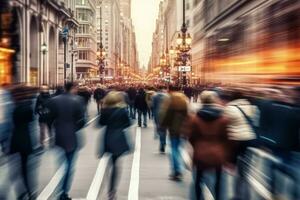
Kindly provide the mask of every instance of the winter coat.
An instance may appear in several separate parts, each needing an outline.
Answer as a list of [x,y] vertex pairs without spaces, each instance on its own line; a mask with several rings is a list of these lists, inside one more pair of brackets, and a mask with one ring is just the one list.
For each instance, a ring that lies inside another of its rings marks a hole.
[[223,114],[223,109],[217,106],[213,105],[204,105],[197,113],[197,114],[190,117],[185,126],[184,132],[186,137],[187,137],[193,148],[193,159],[195,166],[199,169],[208,169],[213,168],[220,167],[229,160],[231,155],[229,147],[229,142],[227,134],[227,130],[228,120]]
[[127,152],[131,149],[130,148],[126,135],[126,130],[131,124],[131,122],[127,112],[126,108],[121,108],[116,107],[112,108],[104,108],[100,117],[99,124],[99,125],[103,126],[107,126],[104,134],[103,145],[103,150],[100,150],[100,156],[104,153],[110,153],[118,156]]
[[105,90],[101,88],[97,88],[94,92],[94,98],[96,101],[100,101],[101,100],[105,97],[106,93],[106,91]]
[[153,110],[154,120],[157,126],[161,121],[161,112],[163,108],[162,105],[164,101],[168,98],[168,95],[164,93],[160,92],[157,92],[159,93],[155,93],[157,94],[153,96],[152,102]]
[[138,111],[146,112],[148,110],[148,106],[146,100],[146,95],[145,91],[142,91],[138,92],[138,93],[135,99],[135,105],[136,109],[140,110]]
[[137,93],[136,89],[132,87],[130,87],[127,91],[128,96],[130,101],[130,105],[133,105],[136,97]]
[[66,93],[53,98],[50,103],[51,115],[53,119],[54,123],[53,123],[55,130],[55,144],[63,149],[67,152],[71,152],[76,150],[78,146],[78,141],[76,133],[79,130],[84,126],[85,122],[85,107],[84,100],[79,96]]
[[13,118],[13,130],[11,140],[10,149],[10,153],[17,153],[28,154],[32,153],[33,150],[31,137],[33,134],[33,123],[34,119],[33,112],[33,104],[32,100],[23,100],[15,103],[15,106],[12,114]]
[[171,137],[178,137],[182,134],[181,132],[182,126],[185,121],[187,117],[188,111],[188,101],[185,95],[179,92],[174,92],[170,94],[170,98],[167,98],[163,105],[166,109],[165,113],[162,113],[162,117],[161,126],[167,128],[169,131]]
[[257,126],[258,126],[259,116],[259,112],[258,108],[254,105],[251,104],[248,100],[244,99],[239,99],[228,103],[226,106],[225,110],[225,114],[227,118],[228,118],[230,122],[228,126],[228,134],[230,139],[234,141],[247,141],[256,139],[256,134],[241,111],[237,108],[237,106],[242,109],[247,116],[253,120],[253,124]]

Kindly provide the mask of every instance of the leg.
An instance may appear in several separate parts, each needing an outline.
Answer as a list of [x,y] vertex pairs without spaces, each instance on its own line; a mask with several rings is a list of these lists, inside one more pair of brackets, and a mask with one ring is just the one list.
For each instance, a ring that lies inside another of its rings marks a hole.
[[114,155],[111,157],[111,161],[112,167],[111,176],[109,188],[109,193],[114,193],[116,192],[116,188],[118,176],[118,172],[117,161],[119,157],[119,156]]
[[171,137],[171,152],[172,150],[171,154],[173,165],[173,174],[176,176],[181,175],[180,166],[180,155],[179,150],[180,142],[180,138],[178,137]]
[[141,127],[142,122],[142,118],[141,120],[142,117],[142,114],[140,110],[138,110],[138,126]]
[[143,119],[144,119],[143,123],[144,127],[147,127],[147,111],[144,111],[143,114]]
[[63,195],[67,195],[70,189],[71,184],[71,180],[73,173],[73,166],[75,155],[76,152],[74,151],[70,152],[65,152],[65,154],[66,164],[67,164],[65,173],[64,178],[62,189],[63,191]]
[[98,101],[96,101],[98,114],[100,113],[100,102]]
[[158,131],[160,142],[160,152],[163,153],[165,152],[166,138],[166,129],[160,127],[156,128],[158,129]]
[[46,146],[44,144],[45,140],[46,130],[47,126],[46,123],[39,122],[41,123],[39,123],[40,131],[40,143],[41,147],[42,147]]
[[196,200],[203,200],[203,197],[201,185],[203,176],[203,172],[201,170],[197,169],[196,168],[195,180],[194,184],[195,190]]
[[28,157],[29,157],[28,154],[24,154],[22,153],[20,154],[21,160],[21,171],[24,185],[27,193],[30,194],[31,194],[32,190],[31,192],[30,186],[28,174],[28,167],[27,169]]
[[221,200],[220,196],[221,194],[221,190],[220,192],[221,188],[222,174],[222,168],[220,167],[219,166],[216,170],[216,175],[215,190],[215,200]]

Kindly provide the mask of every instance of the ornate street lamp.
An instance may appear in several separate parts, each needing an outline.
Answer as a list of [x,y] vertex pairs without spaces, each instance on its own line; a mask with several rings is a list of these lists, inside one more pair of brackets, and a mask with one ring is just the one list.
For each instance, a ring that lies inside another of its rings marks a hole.
[[104,47],[103,48],[102,37],[102,1],[100,1],[100,14],[99,12],[100,16],[100,42],[97,52],[97,63],[99,67],[100,81],[102,85],[104,83],[104,79],[103,75],[104,76],[105,62],[106,53]]
[[[187,62],[190,58],[190,54],[188,53],[191,49],[192,38],[190,34],[190,33],[187,32],[187,26],[185,20],[185,0],[183,0],[183,22],[181,30],[181,33],[178,33],[176,40],[177,46],[177,53],[178,51],[176,62],[177,64],[181,64],[184,66],[186,66]],[[186,75],[186,71],[183,71],[182,74],[182,84],[185,85],[187,84]]]

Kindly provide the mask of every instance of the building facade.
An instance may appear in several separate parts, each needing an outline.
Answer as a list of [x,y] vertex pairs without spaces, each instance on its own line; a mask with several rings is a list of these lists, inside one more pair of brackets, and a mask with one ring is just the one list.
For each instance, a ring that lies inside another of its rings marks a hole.
[[97,48],[96,41],[96,0],[76,0],[76,19],[78,20],[79,26],[75,36],[76,40],[77,48],[76,71],[76,76],[77,80],[90,80],[96,78],[98,75],[99,68],[96,64],[96,52]]
[[13,14],[12,15],[13,24],[14,28],[12,32],[13,36],[13,42],[14,56],[11,76],[13,76],[10,80],[17,83],[24,83],[36,86],[47,84],[53,87],[64,82],[64,61],[67,63],[71,63],[70,56],[63,53],[65,52],[62,34],[63,30],[67,33],[66,46],[66,50],[70,49],[70,39],[69,35],[73,34],[78,24],[74,16],[75,6],[74,1],[62,0],[50,0],[46,1],[38,0],[14,0],[10,2],[10,7]]

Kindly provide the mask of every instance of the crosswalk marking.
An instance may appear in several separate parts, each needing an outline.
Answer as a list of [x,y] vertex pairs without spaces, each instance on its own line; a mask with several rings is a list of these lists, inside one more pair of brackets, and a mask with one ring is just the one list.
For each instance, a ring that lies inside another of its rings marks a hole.
[[133,162],[131,172],[130,185],[129,187],[128,200],[138,200],[139,198],[139,179],[140,165],[140,161],[141,143],[141,129],[139,126],[136,130],[135,150],[134,153]]
[[65,163],[60,166],[60,167],[52,178],[48,185],[47,185],[41,193],[37,198],[37,200],[44,200],[49,199],[52,194],[55,190],[59,184],[63,177],[65,168]]
[[108,155],[104,155],[99,162],[96,173],[93,180],[88,192],[86,199],[89,200],[96,200],[99,194],[100,188],[102,184],[102,182],[104,178],[105,172],[109,161],[109,157]]

